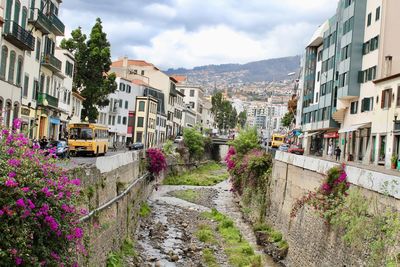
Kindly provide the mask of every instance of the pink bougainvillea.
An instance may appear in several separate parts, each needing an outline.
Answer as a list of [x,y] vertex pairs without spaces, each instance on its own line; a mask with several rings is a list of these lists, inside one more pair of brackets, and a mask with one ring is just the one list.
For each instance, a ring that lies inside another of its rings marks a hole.
[[167,164],[165,155],[163,153],[160,149],[154,148],[149,148],[146,152],[148,163],[148,171],[152,174],[156,176],[160,174],[161,172],[167,168]]
[[230,171],[235,168],[235,163],[234,156],[236,155],[236,151],[234,147],[232,146],[230,146],[227,155],[225,158],[225,163],[226,161],[228,171]]
[[13,130],[0,129],[0,253],[0,261],[2,266],[73,266],[74,262],[74,254],[78,248],[83,248],[82,238],[84,234],[79,226],[80,212],[76,211],[75,205],[80,194],[79,179],[70,179],[65,171],[56,165],[57,160],[51,153],[46,157],[44,152],[35,147],[30,148],[28,139],[18,130],[22,124],[16,119]]
[[334,167],[329,170],[321,186],[314,192],[310,192],[301,198],[297,200],[292,208],[291,217],[295,217],[299,209],[301,208],[306,204],[308,204],[316,210],[322,218],[324,218],[329,222],[332,215],[331,211],[342,202],[347,195],[347,192],[351,184],[347,180],[347,176],[344,163],[341,167]]

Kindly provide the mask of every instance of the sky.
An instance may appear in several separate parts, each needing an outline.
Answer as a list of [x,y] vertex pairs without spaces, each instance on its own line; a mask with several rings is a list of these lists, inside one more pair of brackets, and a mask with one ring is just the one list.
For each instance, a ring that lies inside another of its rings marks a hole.
[[112,56],[113,60],[126,56],[132,59],[142,59],[152,63],[162,69],[183,67],[188,68],[210,64],[243,63],[260,60],[301,54],[313,33],[323,22],[334,14],[338,0],[67,0],[62,2],[60,9],[60,16],[66,27],[66,37],[69,37],[72,30],[81,26],[84,32],[89,34],[96,18],[100,17],[103,22],[104,29],[111,44]]

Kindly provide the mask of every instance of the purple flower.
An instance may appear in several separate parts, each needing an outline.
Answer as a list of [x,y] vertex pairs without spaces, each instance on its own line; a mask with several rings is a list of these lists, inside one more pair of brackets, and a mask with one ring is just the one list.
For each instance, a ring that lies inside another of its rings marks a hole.
[[82,228],[76,227],[78,228],[75,228],[74,232],[75,232],[74,234],[77,239],[79,239],[83,237],[83,232]]
[[30,209],[35,209],[35,204],[29,199],[27,199],[27,202]]
[[18,185],[18,183],[12,178],[8,179],[7,179],[5,183],[5,186],[8,187],[17,187]]
[[43,192],[46,196],[47,198],[52,196],[54,194],[46,187],[42,189],[41,192]]
[[16,257],[15,260],[15,264],[17,265],[21,265],[23,262],[22,258],[18,257]]
[[13,155],[15,153],[15,149],[12,147],[8,149],[7,152],[8,155]]
[[20,189],[22,190],[21,191],[25,192],[25,193],[30,191],[29,187],[24,187]]
[[13,122],[13,128],[16,129],[20,129],[22,123],[20,119],[16,118]]
[[46,216],[45,218],[45,222],[47,223],[51,230],[56,231],[57,231],[57,230],[59,226],[59,225],[55,219],[51,216]]
[[70,181],[70,183],[76,185],[76,186],[80,186],[81,183],[80,179],[74,179]]
[[0,215],[1,217],[4,213],[4,211],[2,210],[0,210]]
[[26,208],[26,205],[23,199],[21,198],[16,201],[16,205],[21,208]]
[[8,173],[8,177],[11,178],[12,178],[16,177],[16,173],[12,171]]
[[56,253],[52,251],[50,254],[52,258],[53,257],[56,261],[60,261],[60,256]]
[[326,192],[327,193],[329,193],[331,191],[331,187],[328,183],[324,183],[322,186],[322,190]]
[[9,161],[8,159],[8,164],[13,167],[17,168],[21,165],[21,161],[17,159],[10,159]]
[[9,131],[5,129],[2,130],[2,135],[7,135],[8,136],[9,135]]

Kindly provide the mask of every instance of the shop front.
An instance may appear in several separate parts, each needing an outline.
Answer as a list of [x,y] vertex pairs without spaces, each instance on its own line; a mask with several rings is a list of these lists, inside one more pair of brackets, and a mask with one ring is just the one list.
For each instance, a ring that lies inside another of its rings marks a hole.
[[[339,146],[339,135],[338,131],[334,131],[332,132],[328,132],[324,133],[323,138],[324,136],[325,150],[325,155],[327,155],[333,157],[335,149]],[[331,145],[331,155],[329,155],[329,148]]]
[[60,119],[56,117],[50,117],[49,124],[49,138],[53,140],[58,140],[59,131]]

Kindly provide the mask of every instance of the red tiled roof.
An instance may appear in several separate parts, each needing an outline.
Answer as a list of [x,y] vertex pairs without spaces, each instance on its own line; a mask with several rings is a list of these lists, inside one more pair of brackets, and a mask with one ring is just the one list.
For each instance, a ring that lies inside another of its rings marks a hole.
[[[128,60],[128,66],[154,66],[154,65],[143,60]],[[122,67],[123,65],[123,59],[115,61],[113,61],[111,66],[114,67]]]
[[187,76],[181,75],[172,75],[171,77],[173,78],[179,83],[183,82],[187,80]]
[[132,79],[132,83],[137,85],[141,85],[148,86],[148,83],[147,83],[143,81],[138,79],[134,79],[133,81]]

